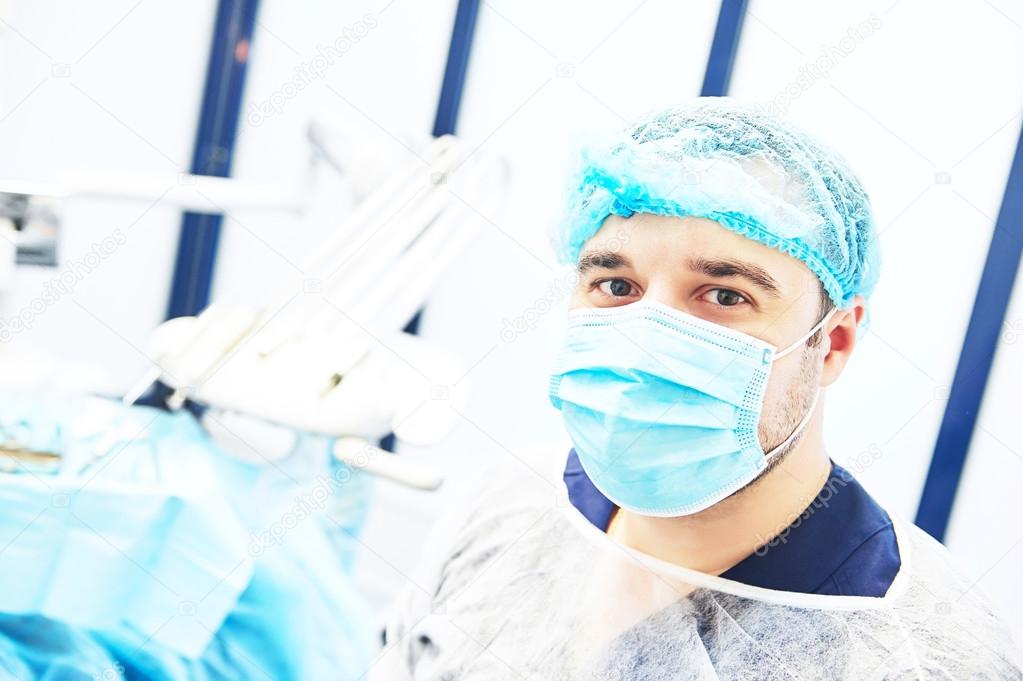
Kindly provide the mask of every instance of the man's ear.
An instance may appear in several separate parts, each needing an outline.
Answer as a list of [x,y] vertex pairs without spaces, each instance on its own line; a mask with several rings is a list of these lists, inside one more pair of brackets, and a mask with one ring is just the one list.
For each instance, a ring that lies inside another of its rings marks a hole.
[[824,345],[825,353],[820,381],[821,387],[827,387],[836,381],[841,374],[856,345],[857,330],[864,317],[866,309],[866,302],[863,296],[858,295],[853,300],[850,306],[836,311],[825,327]]

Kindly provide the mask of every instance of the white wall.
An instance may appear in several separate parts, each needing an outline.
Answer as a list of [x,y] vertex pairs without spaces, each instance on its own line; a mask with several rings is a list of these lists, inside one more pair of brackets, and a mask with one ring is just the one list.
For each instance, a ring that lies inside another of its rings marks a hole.
[[[827,439],[832,456],[851,466],[885,504],[910,519],[915,511],[1019,130],[1023,85],[1009,66],[1021,63],[1023,2],[862,2],[751,2],[732,84],[732,95],[770,102],[828,47],[839,47],[848,30],[873,20],[872,31],[828,64],[830,76],[803,88],[785,105],[788,115],[841,150],[862,176],[874,200],[886,265],[873,304],[871,331],[841,383],[828,396]],[[565,438],[545,397],[546,374],[561,329],[560,286],[566,273],[552,264],[546,233],[556,222],[568,153],[589,129],[617,127],[646,108],[698,94],[717,14],[716,3],[569,1],[537,4],[492,0],[481,9],[458,131],[483,153],[506,156],[514,171],[507,209],[490,217],[475,245],[446,274],[423,318],[422,333],[460,352],[476,392],[463,422],[443,445],[404,453],[442,464],[450,477],[444,491],[430,496],[383,485],[367,534],[362,571],[367,588],[382,602],[412,568],[431,517],[471,487],[474,474],[522,447]],[[0,71],[0,176],[46,178],[74,169],[165,174],[171,183],[190,159],[214,10],[212,0],[177,3],[107,3],[100,12],[69,2],[50,1],[6,5],[0,40],[4,67]],[[287,3],[265,0],[260,9],[234,174],[265,181],[300,182],[306,167],[305,127],[311,116],[327,120],[394,159],[406,154],[402,142],[430,132],[456,3],[452,2]],[[93,202],[75,206],[66,216],[62,258],[76,258],[116,227],[128,234],[127,243],[65,298],[36,318],[36,329],[17,339],[77,359],[98,362],[123,387],[147,361],[137,350],[163,313],[180,215],[168,207]],[[1023,295],[1017,291],[997,359],[948,537],[956,557],[1023,630],[1023,590],[1011,579],[1023,569],[1023,496],[1014,493],[1023,478],[1023,434],[1014,415],[1022,372]],[[296,266],[333,225],[239,211],[226,222],[214,290],[218,300],[253,301],[296,272]],[[256,118],[251,107],[278,94],[301,65],[368,13],[378,25],[273,116]],[[29,303],[52,272],[26,269],[2,305],[5,318]],[[535,320],[531,330],[506,343],[500,335],[507,321],[521,318]],[[337,221],[348,208],[339,196]]]

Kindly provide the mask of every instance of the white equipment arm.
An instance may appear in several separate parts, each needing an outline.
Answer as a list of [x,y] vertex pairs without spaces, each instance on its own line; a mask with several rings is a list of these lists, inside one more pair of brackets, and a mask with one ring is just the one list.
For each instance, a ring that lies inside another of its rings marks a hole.
[[[174,389],[178,405],[187,397],[219,409],[246,413],[274,423],[341,438],[359,438],[362,446],[391,432],[404,441],[419,444],[435,443],[454,427],[467,397],[463,365],[421,338],[400,331],[423,304],[432,287],[496,205],[504,189],[503,168],[492,161],[473,157],[457,139],[448,136],[432,140],[419,156],[399,166],[383,185],[365,199],[303,268],[304,280],[287,287],[260,309],[229,309],[214,305],[198,316],[169,320],[155,331],[149,350],[159,365],[160,379]],[[364,469],[418,488],[432,488],[439,476],[390,455],[373,457]],[[334,453],[343,460],[353,441],[341,439]]]

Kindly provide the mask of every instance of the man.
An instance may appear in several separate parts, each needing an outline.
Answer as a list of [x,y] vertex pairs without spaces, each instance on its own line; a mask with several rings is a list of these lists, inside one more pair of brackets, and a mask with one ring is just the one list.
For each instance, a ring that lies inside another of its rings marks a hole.
[[387,630],[381,678],[444,679],[1023,679],[1010,638],[935,543],[918,530],[891,518],[844,469],[829,460],[822,437],[824,389],[839,379],[856,346],[879,269],[877,240],[867,194],[839,155],[783,121],[724,99],[706,99],[649,116],[617,138],[586,152],[559,241],[560,254],[579,269],[564,346],[552,376],[550,395],[574,444],[560,483],[503,476],[433,545],[437,556],[405,596]]

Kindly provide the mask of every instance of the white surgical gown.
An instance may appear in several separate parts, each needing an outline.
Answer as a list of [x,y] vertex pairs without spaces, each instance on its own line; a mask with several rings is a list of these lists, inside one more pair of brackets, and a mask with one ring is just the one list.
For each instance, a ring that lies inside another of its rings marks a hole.
[[951,566],[944,548],[911,524],[895,522],[903,567],[884,598],[800,594],[759,588],[673,566],[622,547],[594,527],[570,504],[560,479],[499,475],[496,483],[430,541],[431,556],[400,597],[386,629],[386,645],[369,676],[374,679],[442,681],[660,679],[852,680],[889,679],[1022,679],[1023,673],[1010,636],[984,603],[975,585]]

